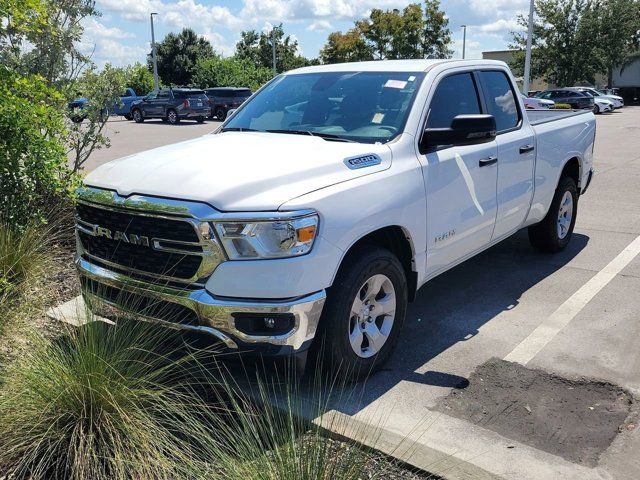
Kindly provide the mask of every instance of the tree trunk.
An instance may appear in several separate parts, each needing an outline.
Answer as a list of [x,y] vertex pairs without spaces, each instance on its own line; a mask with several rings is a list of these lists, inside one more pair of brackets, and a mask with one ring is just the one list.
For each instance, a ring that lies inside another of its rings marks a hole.
[[608,83],[606,87],[610,88],[613,87],[613,68],[611,65],[608,69],[608,73],[607,78]]

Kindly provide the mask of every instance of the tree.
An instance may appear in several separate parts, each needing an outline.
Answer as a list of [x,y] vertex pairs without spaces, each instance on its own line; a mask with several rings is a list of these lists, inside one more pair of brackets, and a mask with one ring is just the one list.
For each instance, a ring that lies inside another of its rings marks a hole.
[[153,75],[146,65],[143,65],[139,62],[131,66],[130,66],[125,70],[126,86],[134,89],[138,95],[144,95],[152,91],[154,87]]
[[449,21],[444,12],[440,8],[440,4],[439,0],[425,0],[425,26],[423,34],[423,43],[422,41],[423,55],[427,58],[450,58],[453,52],[449,47],[452,41],[451,36],[451,32],[448,26]]
[[[191,29],[185,28],[179,34],[169,33],[161,42],[156,45],[157,64],[159,76],[165,84],[170,85],[188,86],[191,83],[194,70],[198,60],[214,56],[214,52],[210,42],[203,37],[199,36]],[[146,59],[150,69],[152,68],[152,57],[150,53]]]
[[236,45],[236,57],[240,59],[246,59],[252,61],[256,66],[273,69],[273,39],[275,36],[276,50],[276,68],[279,73],[311,64],[314,62],[305,58],[299,54],[299,45],[295,38],[285,34],[282,24],[273,27],[272,31],[267,33],[263,32],[259,33],[254,30],[244,31],[241,34],[241,39]]
[[427,56],[450,57],[452,52],[449,48],[451,41],[451,34],[448,28],[448,19],[440,9],[438,0],[426,0],[425,9],[418,3],[408,5],[401,11],[397,9],[389,10],[373,9],[368,18],[356,22],[354,27],[346,33],[337,32],[331,33],[321,52],[322,62],[329,63],[370,59],[386,59],[423,58]]
[[614,68],[623,69],[640,47],[640,0],[603,0],[594,4],[594,9],[597,16],[598,27],[597,44],[602,62],[604,71],[606,71],[609,86],[612,85]]
[[[601,60],[598,53],[597,24],[591,0],[539,0],[536,5],[537,17],[534,21],[532,43],[532,53],[531,76],[542,76],[550,83],[562,86],[570,86],[582,81],[595,82],[595,76],[601,68]],[[526,44],[526,33],[514,32],[514,47],[521,51],[514,57],[513,66],[516,71],[522,72],[524,63],[524,48]],[[526,30],[527,20],[522,14],[518,19],[519,24]]]
[[84,29],[82,23],[85,18],[99,15],[95,8],[95,0],[71,0],[59,1],[37,0],[2,0],[0,8],[0,62],[25,75],[33,74],[42,76],[49,85],[63,85],[74,78],[89,63],[90,58],[79,51],[76,45],[81,40]]
[[259,66],[249,59],[245,58],[243,59],[234,57],[226,58],[216,56],[209,58],[200,60],[196,67],[193,78],[193,82],[201,88],[226,86],[247,87],[254,91],[272,78],[272,69]]
[[326,64],[350,62],[373,60],[373,53],[371,48],[366,42],[362,34],[356,26],[345,33],[337,32],[330,33],[325,45],[320,52],[320,58],[322,62]]

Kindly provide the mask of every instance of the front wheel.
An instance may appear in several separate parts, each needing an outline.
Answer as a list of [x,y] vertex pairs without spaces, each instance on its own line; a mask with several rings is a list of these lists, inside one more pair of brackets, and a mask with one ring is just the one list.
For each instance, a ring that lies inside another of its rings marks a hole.
[[144,122],[144,118],[140,109],[137,108],[132,111],[132,116],[135,123],[140,123]]
[[387,250],[372,246],[352,254],[346,259],[329,291],[327,301],[320,321],[318,333],[313,349],[319,354],[321,365],[335,371],[338,367],[349,379],[359,379],[380,368],[391,354],[394,348],[405,317],[408,300],[407,282],[404,270],[397,257]]
[[572,235],[577,215],[578,197],[577,187],[575,181],[569,177],[563,177],[560,181],[548,212],[544,219],[538,224],[529,227],[528,233],[531,244],[538,250],[548,253],[555,253],[564,249],[568,244]]
[[594,114],[598,114],[600,113],[600,109],[598,105],[596,103],[593,108],[593,112]]
[[203,116],[201,116],[196,118],[197,123],[200,123],[201,124],[205,122],[205,117]]

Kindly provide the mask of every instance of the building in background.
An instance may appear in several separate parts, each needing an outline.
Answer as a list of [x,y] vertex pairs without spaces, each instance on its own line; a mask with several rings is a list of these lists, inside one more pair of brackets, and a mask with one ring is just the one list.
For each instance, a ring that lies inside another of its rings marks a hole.
[[[624,69],[622,74],[619,69],[614,70],[613,79],[613,85],[610,86],[620,90],[620,95],[625,98],[625,103],[636,103],[640,101],[640,59],[637,59]],[[483,52],[483,59],[487,59],[503,61],[510,64],[513,59],[516,50],[500,50],[498,51],[489,51]],[[540,78],[532,78],[530,82],[530,91],[534,91],[545,90],[551,88],[564,87],[568,85],[553,85]],[[596,77],[595,87],[600,88],[607,87],[607,78],[603,74]],[[522,77],[516,77],[518,85],[522,86],[523,81]]]

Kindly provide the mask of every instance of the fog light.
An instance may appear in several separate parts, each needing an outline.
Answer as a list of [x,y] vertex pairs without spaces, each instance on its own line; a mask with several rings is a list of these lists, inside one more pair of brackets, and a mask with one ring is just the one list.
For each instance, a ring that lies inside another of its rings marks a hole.
[[257,336],[265,336],[282,335],[290,332],[295,327],[295,318],[293,314],[287,313],[273,313],[269,314],[249,313],[233,313],[235,328],[246,335]]

